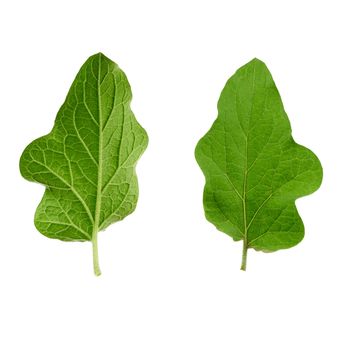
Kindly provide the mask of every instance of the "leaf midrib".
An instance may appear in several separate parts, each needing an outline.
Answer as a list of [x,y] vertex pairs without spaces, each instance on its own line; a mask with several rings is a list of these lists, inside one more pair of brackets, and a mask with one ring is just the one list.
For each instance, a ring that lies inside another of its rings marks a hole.
[[[255,94],[255,90],[256,68],[254,64],[253,71],[253,77],[252,90],[253,92],[251,108],[248,121],[247,134],[245,134],[245,161],[244,174],[243,195],[239,196],[242,201],[243,205],[244,232],[243,233],[244,244],[248,249],[252,241],[248,242],[248,232],[257,215],[260,211],[271,198],[273,193],[266,197],[262,203],[255,212],[252,217],[249,223],[247,223],[247,202],[246,204],[247,196],[247,176],[252,167],[258,158],[251,164],[248,169],[248,147],[250,127],[250,123],[252,116],[253,106]],[[265,103],[264,108],[263,114],[265,111]]]
[[98,169],[97,190],[94,221],[94,226],[92,236],[92,238],[97,235],[99,228],[99,222],[101,205],[102,179],[102,173],[103,151],[103,135],[102,128],[103,130],[102,121],[102,105],[100,88],[101,88],[100,84],[101,64],[101,56],[99,53],[98,58],[98,77],[97,81],[98,103],[98,114],[99,122],[98,127],[99,131],[98,154]]
[[[252,222],[252,220],[248,226],[247,223],[247,212],[246,208],[247,194],[247,185],[248,163],[248,145],[250,126],[250,122],[252,115],[254,101],[255,93],[255,88],[256,68],[254,64],[253,69],[253,77],[252,88],[253,94],[251,107],[248,119],[247,134],[242,130],[244,134],[245,142],[245,162],[244,171],[243,192],[240,197],[243,207],[243,223],[244,227],[243,236],[244,246],[244,250],[247,250],[248,246],[248,230],[249,226]],[[241,125],[238,116],[238,112],[236,112],[239,124]]]

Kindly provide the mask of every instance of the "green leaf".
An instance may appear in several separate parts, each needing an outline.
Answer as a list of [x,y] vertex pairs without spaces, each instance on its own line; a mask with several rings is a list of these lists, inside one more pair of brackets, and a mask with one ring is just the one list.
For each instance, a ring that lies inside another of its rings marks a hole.
[[204,206],[206,218],[220,230],[232,237],[235,241],[243,240],[242,270],[246,269],[247,248],[269,252],[292,247],[299,243],[304,238],[304,227],[295,205],[295,199],[309,194],[318,189],[322,180],[322,170],[320,162],[310,150],[295,143],[291,135],[291,128],[279,94],[271,75],[264,63],[255,58],[236,72],[227,82],[221,94],[218,104],[218,116],[211,128],[199,142],[195,152],[196,159],[205,176],[206,182],[204,190]]
[[135,168],[137,161],[147,147],[148,139],[146,132],[138,123],[130,107],[132,96],[130,86],[125,75],[116,64],[100,53],[89,58],[80,69],[56,118],[54,126],[50,133],[32,142],[24,151],[20,160],[20,169],[22,176],[28,180],[44,184],[47,188],[35,214],[35,226],[45,236],[66,241],[92,241],[94,269],[95,275],[101,275],[98,260],[97,233],[111,224],[122,219],[134,211],[138,197],[138,186]]

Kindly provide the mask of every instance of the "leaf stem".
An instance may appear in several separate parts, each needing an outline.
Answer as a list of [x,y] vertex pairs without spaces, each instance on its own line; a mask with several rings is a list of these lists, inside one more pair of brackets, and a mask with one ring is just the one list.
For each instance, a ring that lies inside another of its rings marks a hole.
[[98,244],[97,239],[98,233],[96,232],[94,232],[92,238],[93,259],[93,262],[94,272],[96,276],[100,276],[101,274],[100,265],[99,267],[98,249]]
[[103,157],[102,150],[103,152],[102,117],[102,112],[100,84],[101,68],[101,56],[102,55],[98,54],[98,84],[97,88],[98,92],[98,103],[99,131],[98,166],[98,171],[97,190],[95,211],[94,226],[92,237],[93,255],[93,260],[94,272],[96,276],[99,276],[101,273],[99,265],[98,252],[98,244],[97,239],[99,228],[99,223],[101,206],[102,190],[102,177]]
[[243,241],[242,259],[241,269],[242,271],[246,271],[247,256],[247,252],[248,248],[247,241],[245,238]]

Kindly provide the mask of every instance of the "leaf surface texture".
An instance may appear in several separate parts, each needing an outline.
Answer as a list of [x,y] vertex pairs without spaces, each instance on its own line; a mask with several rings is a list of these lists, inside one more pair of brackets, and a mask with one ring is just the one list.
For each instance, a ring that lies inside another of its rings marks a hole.
[[122,219],[134,211],[138,197],[138,185],[135,169],[136,162],[147,147],[148,139],[146,132],[138,123],[130,107],[132,95],[129,83],[123,71],[113,62],[100,53],[89,58],[80,69],[56,118],[54,126],[50,133],[32,142],[24,151],[20,160],[21,175],[28,180],[43,183],[47,187],[35,215],[35,226],[43,235],[65,241],[92,241],[93,245],[95,274],[100,274],[98,263],[97,234],[111,224]]
[[304,238],[304,227],[295,205],[295,199],[309,194],[318,189],[322,180],[322,170],[320,162],[310,150],[297,144],[292,138],[290,124],[277,89],[269,71],[262,61],[255,59],[239,69],[228,81],[221,94],[218,104],[218,116],[211,128],[197,145],[195,153],[196,159],[206,178],[204,193],[204,206],[206,218],[220,230],[232,237],[235,241],[243,240],[243,254],[242,269],[246,269],[246,257],[248,248],[269,252],[292,247],[299,243]]

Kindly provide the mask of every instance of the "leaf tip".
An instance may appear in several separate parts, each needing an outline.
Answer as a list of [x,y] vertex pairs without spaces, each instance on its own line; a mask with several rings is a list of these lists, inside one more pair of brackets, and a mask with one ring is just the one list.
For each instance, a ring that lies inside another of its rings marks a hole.
[[261,60],[255,57],[256,58],[254,58],[247,64],[252,64],[266,66],[266,64]]
[[111,62],[113,61],[109,59],[106,55],[101,52],[97,52],[99,53],[96,53],[89,57],[89,59],[94,60],[107,61]]

